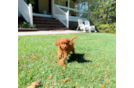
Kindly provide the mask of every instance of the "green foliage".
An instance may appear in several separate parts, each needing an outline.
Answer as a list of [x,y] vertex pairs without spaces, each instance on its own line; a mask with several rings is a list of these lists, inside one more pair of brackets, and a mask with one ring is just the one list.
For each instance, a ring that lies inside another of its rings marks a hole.
[[116,33],[116,23],[112,24],[101,24],[100,26],[100,30],[103,30],[103,32],[112,33]]
[[116,33],[116,25],[115,27],[116,23],[116,1],[114,0],[115,1],[111,0],[92,0],[90,8],[90,15],[89,17],[91,22],[93,22],[91,23],[95,25],[98,31],[103,32]]
[[25,22],[19,22],[18,27],[19,28],[35,28],[35,25],[31,26],[33,25],[30,25],[30,23],[23,21]]

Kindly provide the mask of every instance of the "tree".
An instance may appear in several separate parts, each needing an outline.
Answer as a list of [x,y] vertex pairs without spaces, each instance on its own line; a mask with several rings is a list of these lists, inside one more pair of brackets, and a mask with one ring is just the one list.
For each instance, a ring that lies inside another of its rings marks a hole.
[[[111,28],[111,26],[113,25],[111,24],[116,24],[116,0],[93,0],[91,1],[89,7],[90,5],[90,17],[89,17],[93,24],[100,30],[101,28],[99,27],[104,27],[104,25],[105,24],[109,24],[106,26],[105,27],[110,28]],[[99,26],[102,24],[103,26]],[[112,28],[116,28],[114,27],[112,27]],[[110,26],[110,27],[106,27],[109,26]]]
[[[90,11],[94,11],[100,14],[98,15],[97,16],[99,16],[99,18],[102,17],[105,22],[107,25],[108,23],[113,23],[113,20],[114,20],[114,10],[115,8],[114,8],[114,3],[113,3],[113,0],[93,0],[91,1],[91,7],[90,7]],[[95,16],[96,16],[96,15]]]

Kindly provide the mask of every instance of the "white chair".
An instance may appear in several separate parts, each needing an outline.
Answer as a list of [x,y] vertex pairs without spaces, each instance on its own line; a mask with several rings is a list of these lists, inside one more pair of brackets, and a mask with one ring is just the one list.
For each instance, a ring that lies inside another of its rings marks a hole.
[[80,18],[79,20],[78,18],[78,26],[76,30],[78,31],[79,27],[82,31],[83,29],[83,32],[87,32],[85,30],[85,26]]
[[90,22],[89,21],[85,21],[85,29],[89,29],[88,30],[90,34],[92,30],[93,31],[97,32],[94,25],[92,26],[90,26]]

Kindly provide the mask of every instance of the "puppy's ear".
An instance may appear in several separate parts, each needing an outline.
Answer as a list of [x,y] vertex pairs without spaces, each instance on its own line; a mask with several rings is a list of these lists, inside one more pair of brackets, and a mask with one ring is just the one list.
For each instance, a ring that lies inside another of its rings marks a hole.
[[73,41],[69,41],[69,45],[71,46],[75,44]]
[[56,41],[55,44],[57,47],[60,43],[60,39]]

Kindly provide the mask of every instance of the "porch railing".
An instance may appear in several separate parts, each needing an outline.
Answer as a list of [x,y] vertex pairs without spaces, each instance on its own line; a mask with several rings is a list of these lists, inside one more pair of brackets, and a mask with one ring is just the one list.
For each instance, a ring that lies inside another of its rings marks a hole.
[[[82,14],[88,14],[88,12],[75,9],[66,7],[65,6],[57,5],[55,6],[59,6],[57,7],[64,9],[66,12],[69,8],[69,11],[72,11],[79,12],[79,14],[78,16],[81,17],[79,15]],[[81,18],[87,18],[87,16],[83,17]]]
[[32,9],[32,5],[30,3],[29,5],[23,0],[18,0],[18,9],[21,14],[27,22],[29,22],[32,26],[33,24],[33,18]]
[[[54,0],[53,1],[53,17],[54,17],[58,19],[68,28],[69,26],[69,21],[77,22],[79,20],[77,19],[82,19],[84,21],[89,19],[89,12],[79,10],[68,7],[63,6],[55,4],[54,1]],[[71,14],[72,11],[76,12],[76,15],[75,16]]]
[[[89,16],[88,18],[89,14],[89,12],[77,10],[72,8],[69,8],[64,6],[56,5],[57,6],[63,10],[64,11],[68,11],[69,12],[69,16],[67,17],[69,17],[69,21],[73,21],[77,22],[79,20],[77,19],[82,19],[83,21],[88,20]],[[76,14],[72,16],[71,11],[77,12],[76,13]]]
[[59,6],[53,3],[53,13],[54,17],[64,24],[68,29],[69,27],[69,15],[68,11],[66,12],[62,10]]

